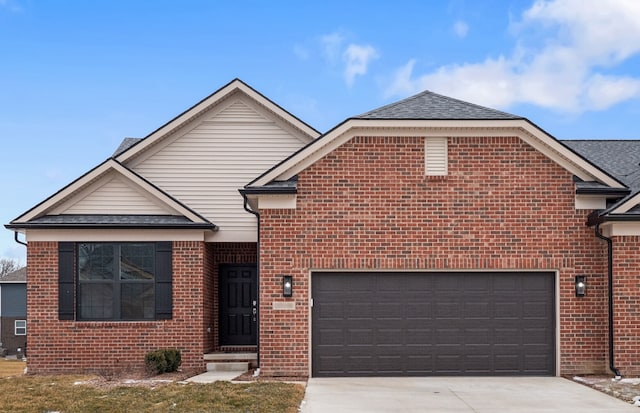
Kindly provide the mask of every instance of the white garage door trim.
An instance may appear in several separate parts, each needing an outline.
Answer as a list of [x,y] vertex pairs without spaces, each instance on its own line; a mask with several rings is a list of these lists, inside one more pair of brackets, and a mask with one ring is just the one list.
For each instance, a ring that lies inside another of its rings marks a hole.
[[498,273],[502,272],[507,273],[521,272],[546,274],[550,273],[554,273],[555,341],[555,373],[556,377],[561,376],[561,357],[560,334],[562,327],[560,315],[560,275],[559,270],[555,269],[525,268],[495,269],[497,268],[481,269],[403,269],[399,268],[381,269],[372,269],[368,268],[358,269],[347,269],[341,268],[335,269],[312,268],[308,270],[308,295],[309,299],[308,314],[308,374],[311,378],[313,369],[312,354],[313,350],[312,339],[312,335],[313,327],[312,323],[313,301],[312,295],[313,281],[313,274],[318,272],[325,273],[356,273],[371,272],[382,273],[386,272],[425,273],[463,273],[467,272],[488,273]]

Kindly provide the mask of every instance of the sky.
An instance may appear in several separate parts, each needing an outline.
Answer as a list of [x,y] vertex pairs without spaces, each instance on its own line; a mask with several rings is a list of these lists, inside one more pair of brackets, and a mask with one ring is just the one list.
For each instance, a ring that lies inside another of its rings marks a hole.
[[[345,0],[301,1],[91,0],[0,0],[0,191],[0,225],[9,222],[109,157],[124,137],[142,137],[237,77],[322,133],[348,118],[427,89],[435,92],[523,116],[559,139],[640,139],[640,2],[636,0],[461,0],[371,1]],[[0,257],[25,261],[25,247],[14,242],[12,231],[0,228]]]

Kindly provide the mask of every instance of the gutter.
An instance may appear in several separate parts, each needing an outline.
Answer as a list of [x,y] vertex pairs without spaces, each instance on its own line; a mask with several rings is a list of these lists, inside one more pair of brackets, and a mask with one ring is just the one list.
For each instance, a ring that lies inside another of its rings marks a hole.
[[258,375],[260,370],[260,314],[259,310],[260,306],[260,245],[260,214],[249,207],[247,194],[246,194],[245,190],[239,190],[244,200],[243,207],[246,211],[256,216],[257,220],[257,246],[256,251],[257,255],[256,276],[257,289],[256,293],[256,309],[259,311],[256,315],[256,330],[257,364],[256,376]]
[[603,235],[600,230],[600,223],[595,224],[595,236],[607,242],[608,266],[608,322],[609,328],[608,332],[609,344],[609,368],[615,375],[615,379],[618,380],[621,378],[621,372],[615,367],[614,346],[614,329],[613,320],[614,322],[613,313],[614,309],[613,302],[613,246],[611,238],[609,238]]

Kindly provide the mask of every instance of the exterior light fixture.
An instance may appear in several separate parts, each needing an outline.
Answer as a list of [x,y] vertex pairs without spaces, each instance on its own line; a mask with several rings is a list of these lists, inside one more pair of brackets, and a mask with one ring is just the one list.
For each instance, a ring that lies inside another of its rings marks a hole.
[[284,275],[282,281],[282,286],[283,296],[286,297],[292,297],[293,287],[293,283],[292,276],[288,275]]
[[575,293],[576,297],[584,297],[586,294],[586,277],[584,276],[576,276],[575,279]]

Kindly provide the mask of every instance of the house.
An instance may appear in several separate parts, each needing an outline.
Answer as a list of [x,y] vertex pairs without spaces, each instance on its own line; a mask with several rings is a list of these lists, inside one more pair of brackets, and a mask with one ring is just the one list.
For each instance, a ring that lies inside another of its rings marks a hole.
[[26,276],[26,267],[23,267],[0,278],[0,348],[3,353],[15,355],[16,354],[23,355],[26,347],[27,337]]
[[126,139],[110,158],[5,226],[25,234],[28,245],[29,370],[38,373],[117,369],[141,366],[145,352],[162,347],[180,348],[185,368],[203,369],[205,353],[257,352],[262,376],[551,375],[599,373],[640,375],[638,288],[640,229],[638,164],[640,141],[559,141],[525,118],[428,92],[347,119],[323,135],[241,81],[234,80],[142,139]]

